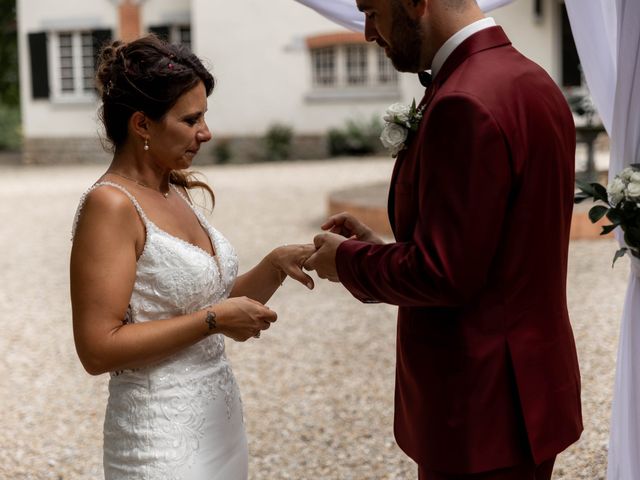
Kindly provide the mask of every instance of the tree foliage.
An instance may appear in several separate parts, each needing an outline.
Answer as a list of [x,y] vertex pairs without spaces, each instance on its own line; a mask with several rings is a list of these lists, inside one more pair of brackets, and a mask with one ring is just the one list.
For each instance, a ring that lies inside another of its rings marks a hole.
[[10,106],[17,106],[19,103],[18,70],[17,34],[16,15],[16,0],[0,0],[0,103]]

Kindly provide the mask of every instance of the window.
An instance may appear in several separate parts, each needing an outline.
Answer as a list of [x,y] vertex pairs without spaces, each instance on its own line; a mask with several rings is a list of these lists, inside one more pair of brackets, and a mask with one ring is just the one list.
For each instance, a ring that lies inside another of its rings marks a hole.
[[94,38],[92,32],[87,31],[79,32],[55,32],[50,35],[50,48],[49,53],[52,69],[49,75],[53,87],[52,91],[54,98],[62,100],[90,100],[94,98],[94,75],[95,69]]
[[398,84],[398,73],[389,59],[382,48],[377,49],[378,73],[378,83],[382,85],[393,84]]
[[184,45],[191,50],[191,30],[190,26],[181,26],[176,28],[177,29],[176,36],[177,37],[176,42]]
[[312,89],[307,96],[308,101],[337,101],[350,100],[377,101],[381,100],[388,101],[399,99],[400,95],[399,75],[381,48],[366,41],[362,33],[350,32],[335,32],[305,38],[309,53]]
[[312,56],[314,75],[314,84],[317,86],[336,86],[335,49],[334,47],[326,47],[312,50]]
[[386,56],[383,50],[376,46],[364,44],[345,44],[310,49],[311,57],[313,86],[317,89],[372,89],[389,88],[397,90],[398,86],[398,74],[391,62]]
[[92,102],[95,98],[94,89],[95,61],[96,53],[113,38],[111,30],[107,29],[92,30],[68,31],[69,30],[32,32],[28,33],[29,58],[31,82],[31,90],[33,99],[50,99],[63,102],[70,101]]
[[346,65],[347,85],[364,85],[368,82],[367,61],[367,45],[345,45],[346,55]]
[[582,86],[582,75],[580,61],[573,36],[566,7],[563,2],[559,7],[561,10],[561,50],[562,74],[562,87],[578,87]]
[[149,27],[149,32],[156,34],[159,37],[171,43],[184,45],[191,50],[191,27],[188,25],[182,25],[175,24],[171,25],[158,25]]

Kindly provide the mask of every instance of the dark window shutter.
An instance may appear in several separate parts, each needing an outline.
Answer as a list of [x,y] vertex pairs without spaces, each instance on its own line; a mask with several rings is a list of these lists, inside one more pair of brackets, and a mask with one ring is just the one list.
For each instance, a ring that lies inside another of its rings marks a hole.
[[170,40],[170,27],[165,25],[161,25],[163,26],[153,26],[149,27],[149,32],[154,34],[164,41],[169,42]]
[[94,30],[91,32],[92,36],[92,40],[94,56],[94,67],[97,71],[98,63],[98,58],[101,50],[104,46],[112,41],[113,36],[111,30],[107,29],[101,30]]
[[49,85],[47,42],[47,34],[43,32],[28,34],[30,57],[32,92],[32,98],[37,99],[48,98],[50,90]]
[[580,60],[575,43],[572,32],[568,15],[565,4],[560,4],[561,14],[562,56],[562,86],[566,87],[570,87],[574,86],[579,87],[582,83]]

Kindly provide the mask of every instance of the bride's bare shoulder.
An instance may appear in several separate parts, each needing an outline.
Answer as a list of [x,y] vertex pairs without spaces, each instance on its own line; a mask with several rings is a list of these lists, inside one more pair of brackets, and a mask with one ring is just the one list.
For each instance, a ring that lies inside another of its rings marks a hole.
[[76,235],[81,234],[86,228],[96,229],[104,233],[116,229],[121,234],[128,231],[135,235],[137,229],[137,225],[140,221],[133,201],[124,191],[111,185],[103,184],[93,188],[85,195],[79,208],[74,230]]

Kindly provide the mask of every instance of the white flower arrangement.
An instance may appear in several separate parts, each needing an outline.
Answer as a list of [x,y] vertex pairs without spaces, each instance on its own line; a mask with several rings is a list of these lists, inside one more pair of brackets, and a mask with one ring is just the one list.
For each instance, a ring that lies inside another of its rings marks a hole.
[[397,157],[400,151],[406,148],[411,133],[416,131],[422,118],[423,114],[424,106],[416,107],[415,98],[410,106],[398,103],[393,104],[389,106],[383,118],[385,124],[381,134],[380,139],[384,147],[387,148],[393,158]]
[[612,223],[602,227],[602,235],[609,233],[618,227],[622,229],[626,246],[618,250],[614,256],[613,262],[627,253],[640,259],[640,165],[633,164],[624,169],[612,179],[606,187],[597,183],[591,183],[575,182],[580,190],[575,196],[575,203],[579,203],[588,198],[593,198],[594,202],[599,201],[605,205],[594,205],[589,211],[589,217],[593,224],[605,217]]

